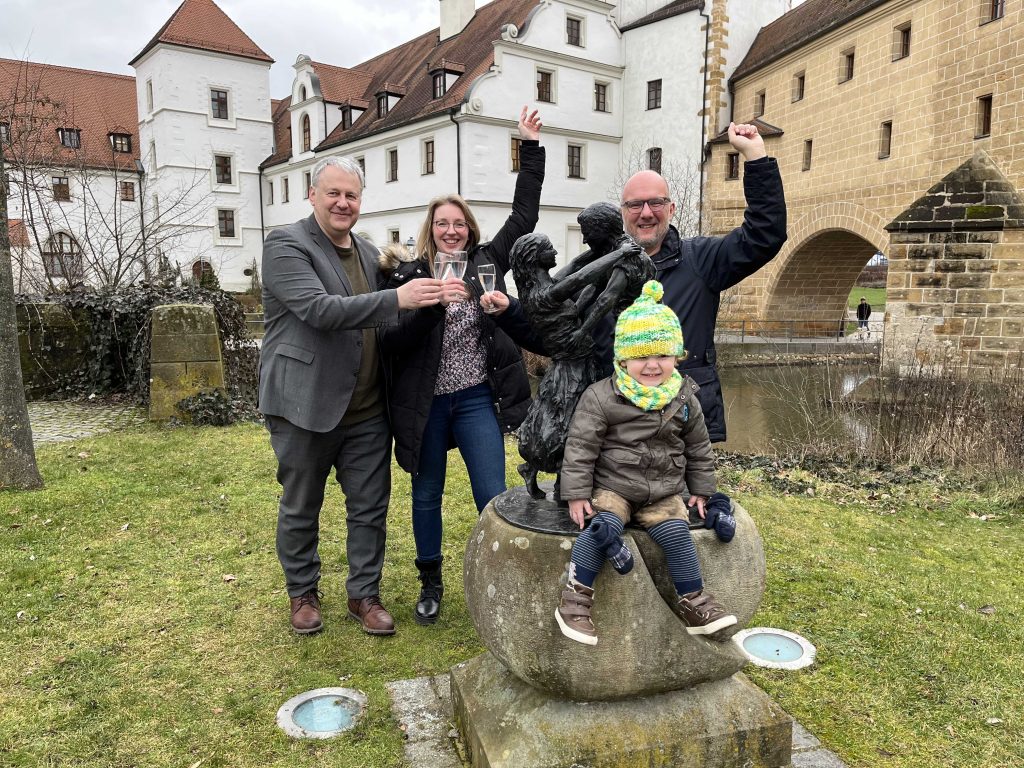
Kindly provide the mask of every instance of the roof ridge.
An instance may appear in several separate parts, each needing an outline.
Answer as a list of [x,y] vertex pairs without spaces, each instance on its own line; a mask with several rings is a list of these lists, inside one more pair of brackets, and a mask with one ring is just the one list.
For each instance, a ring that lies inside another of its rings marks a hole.
[[77,67],[72,67],[65,65],[53,64],[17,59],[0,58],[0,65],[7,63],[36,67],[44,67],[48,69],[56,69],[114,78],[119,78],[127,80],[136,81],[135,75],[130,75],[108,72],[101,70],[93,70]]

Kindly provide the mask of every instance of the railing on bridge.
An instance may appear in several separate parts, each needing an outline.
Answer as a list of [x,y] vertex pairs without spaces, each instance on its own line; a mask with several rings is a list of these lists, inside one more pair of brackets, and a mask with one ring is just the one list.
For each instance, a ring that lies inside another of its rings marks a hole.
[[846,343],[863,343],[881,340],[883,320],[868,320],[867,330],[859,328],[856,319],[844,318],[840,320],[782,319],[741,319],[733,320],[720,318],[716,327],[715,338],[717,342],[747,343],[808,341]]

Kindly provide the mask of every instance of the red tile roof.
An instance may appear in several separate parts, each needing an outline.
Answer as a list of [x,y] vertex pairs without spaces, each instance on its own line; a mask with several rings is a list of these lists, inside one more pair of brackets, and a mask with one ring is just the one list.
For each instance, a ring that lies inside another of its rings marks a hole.
[[794,49],[828,33],[855,18],[891,0],[808,0],[785,14],[767,26],[762,28],[751,47],[730,78],[730,82],[734,82],[788,53]]
[[702,10],[705,4],[704,0],[676,0],[659,9],[621,27],[623,32],[640,27],[693,10]]
[[[0,121],[11,125],[12,144],[4,150],[15,162],[28,161],[61,167],[82,165],[95,168],[117,167],[132,169],[140,157],[136,85],[134,77],[16,60],[0,59]],[[57,134],[57,128],[80,129],[81,148],[75,149],[62,147]],[[112,151],[109,133],[124,133],[131,136],[131,153],[117,153]],[[40,128],[36,132],[24,134],[29,109]]]
[[164,25],[129,64],[134,64],[159,43],[163,43],[234,55],[272,63],[273,59],[269,56],[250,38],[211,0],[184,0]]
[[[349,76],[334,94],[339,103],[360,101],[372,105],[346,130],[339,124],[316,149],[320,151],[341,145],[354,140],[445,113],[461,104],[473,82],[494,64],[493,41],[500,38],[502,29],[507,24],[514,24],[522,31],[532,10],[537,6],[537,0],[496,0],[477,9],[464,31],[439,43],[439,29],[432,30],[397,47],[344,71]],[[433,99],[429,66],[442,60],[456,62],[466,67],[464,72],[441,99]],[[377,93],[386,89],[399,94],[403,88],[405,94],[382,120],[378,118],[375,106]],[[276,153],[261,165],[267,167],[289,159]],[[355,74],[364,76],[362,82],[355,79]],[[281,119],[289,119],[286,111]]]
[[22,219],[8,219],[9,236],[10,246],[17,248],[26,248],[30,246],[27,230]]
[[372,79],[373,75],[369,72],[334,66],[318,62],[311,62],[314,73],[318,78],[322,95],[325,101],[336,104],[342,104],[351,99],[361,97]]
[[287,160],[291,157],[291,128],[290,115],[288,110],[291,101],[290,97],[282,100],[272,99],[272,119],[274,131],[274,153],[260,164],[261,169]]

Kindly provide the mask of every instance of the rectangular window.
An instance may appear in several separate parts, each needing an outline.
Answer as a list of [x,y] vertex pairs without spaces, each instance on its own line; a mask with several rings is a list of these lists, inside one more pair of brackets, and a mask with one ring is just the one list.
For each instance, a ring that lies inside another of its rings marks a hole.
[[582,19],[567,16],[566,21],[566,42],[570,45],[580,47],[583,45],[582,38]]
[[130,181],[122,181],[120,184],[120,199],[123,201],[135,201],[135,183]]
[[807,171],[811,168],[813,144],[813,140],[809,139],[804,141],[802,164],[801,171]]
[[987,7],[987,15],[984,21],[994,21],[1003,17],[1005,13],[1005,0],[985,0]]
[[422,173],[426,175],[435,173],[434,162],[434,140],[425,140],[423,143],[423,169]]
[[398,229],[388,229],[388,242],[392,244],[400,244],[400,233]]
[[794,76],[792,92],[792,102],[795,102],[803,100],[805,95],[805,90],[806,76],[804,72],[800,72]]
[[662,165],[662,149],[659,147],[653,147],[648,150],[647,155],[647,165],[648,169],[660,174]]
[[854,75],[855,49],[850,49],[841,53],[839,80],[840,83],[846,82],[852,79]]
[[660,108],[662,103],[662,79],[647,81],[647,109],[650,110]]
[[432,77],[432,95],[435,100],[444,96],[446,92],[446,75],[444,71],[436,72]]
[[879,150],[878,159],[884,159],[890,157],[891,151],[892,125],[892,121],[886,121],[881,123],[880,131]]
[[266,199],[267,201],[267,205],[274,205],[274,184],[271,180],[267,185],[267,195]]
[[154,107],[153,88],[152,81],[147,79],[146,86],[146,99],[147,111],[151,113]]
[[288,203],[290,198],[289,191],[289,180],[287,176],[282,178],[282,203]]
[[211,115],[213,119],[229,120],[228,95],[227,91],[218,89],[210,89],[210,95]]
[[577,145],[569,144],[567,153],[568,171],[568,178],[581,179],[583,178],[582,160],[583,148],[581,145]]
[[215,176],[217,184],[232,184],[232,164],[230,156],[220,155],[215,155]]
[[52,188],[54,200],[59,201],[69,201],[71,198],[70,194],[69,177],[55,176],[52,179]]
[[377,106],[378,118],[384,118],[388,113],[388,108],[389,106],[387,93],[384,93],[377,96]]
[[594,107],[595,111],[604,112],[609,112],[607,94],[608,86],[604,83],[595,83],[594,96]]
[[734,180],[739,178],[739,170],[740,164],[738,152],[731,152],[727,154],[727,179]]
[[513,173],[518,173],[520,170],[520,163],[521,139],[518,137],[512,137],[511,142],[511,169]]
[[112,133],[110,136],[111,145],[114,152],[125,153],[131,153],[131,136],[127,134]]
[[394,182],[398,180],[398,152],[397,148],[387,150],[387,159],[386,182]]
[[10,143],[11,138],[10,133],[10,127],[8,123],[0,123],[0,143]]
[[71,128],[59,128],[57,131],[60,143],[63,147],[68,148],[77,149],[81,147],[80,130]]
[[149,144],[149,154],[151,166],[151,172],[157,170],[157,161],[156,148],[155,141],[151,140]]
[[983,138],[991,135],[992,115],[993,98],[992,93],[978,98],[978,114],[977,133],[975,138]]
[[754,109],[753,113],[754,117],[759,117],[764,115],[766,102],[766,93],[764,89],[755,93],[754,105]]
[[349,107],[345,107],[342,111],[342,129],[346,130],[352,127],[352,112]]
[[220,237],[225,238],[233,238],[236,236],[235,223],[235,212],[232,210],[218,209],[218,232]]
[[552,102],[552,72],[537,70],[537,100],[541,102]]
[[304,184],[304,198],[308,199],[309,195],[309,191],[311,187],[311,172],[305,172],[303,176]]
[[910,56],[911,32],[911,23],[908,22],[899,26],[894,29],[892,60],[896,61]]
[[361,156],[357,158],[356,157],[356,161],[359,165],[363,175],[364,179],[364,185],[365,187],[366,170],[365,161],[365,157]]

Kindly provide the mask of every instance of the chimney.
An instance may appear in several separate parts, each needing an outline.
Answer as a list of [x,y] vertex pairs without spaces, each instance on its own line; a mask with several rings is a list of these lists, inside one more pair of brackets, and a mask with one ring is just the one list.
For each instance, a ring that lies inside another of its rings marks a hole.
[[439,0],[440,6],[440,29],[439,40],[443,41],[461,32],[469,23],[475,13],[475,7],[474,0]]

